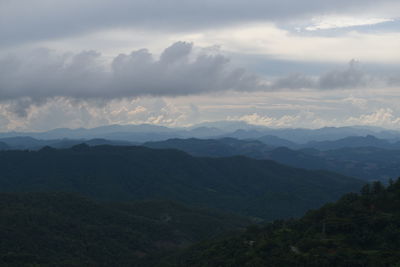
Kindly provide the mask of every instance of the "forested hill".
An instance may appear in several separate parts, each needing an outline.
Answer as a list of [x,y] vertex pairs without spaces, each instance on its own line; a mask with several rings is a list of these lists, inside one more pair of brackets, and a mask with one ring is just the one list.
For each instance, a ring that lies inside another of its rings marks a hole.
[[331,172],[303,170],[279,164],[272,161],[264,161],[241,157],[219,158],[197,158],[176,150],[155,150],[143,147],[95,146],[79,145],[70,149],[58,150],[47,147],[37,152],[21,151],[0,151],[0,190],[4,192],[47,192],[52,191],[75,192],[98,199],[124,201],[146,199],[168,199],[199,206],[209,207],[241,214],[259,217],[269,220],[302,215],[311,208],[316,208],[327,202],[336,200],[345,193],[359,190],[363,182]]
[[251,227],[244,233],[221,239],[202,243],[182,253],[175,258],[168,258],[159,266],[187,266],[198,267],[202,266],[217,267],[235,267],[250,266],[254,267],[275,266],[294,266],[325,267],[344,266],[367,267],[400,266],[400,180],[385,189],[379,182],[364,187],[359,195],[353,193],[343,196],[336,204],[328,204],[318,210],[309,212],[302,218],[297,220],[277,221],[264,227]]
[[173,202],[166,202],[152,201],[128,203],[97,203],[79,195],[64,193],[0,193],[0,266],[16,267],[33,266],[88,266],[139,266],[153,266],[148,262],[152,258],[187,246],[195,242],[218,235],[225,231],[236,230],[244,227],[250,223],[248,219],[233,215],[207,210],[193,208]]

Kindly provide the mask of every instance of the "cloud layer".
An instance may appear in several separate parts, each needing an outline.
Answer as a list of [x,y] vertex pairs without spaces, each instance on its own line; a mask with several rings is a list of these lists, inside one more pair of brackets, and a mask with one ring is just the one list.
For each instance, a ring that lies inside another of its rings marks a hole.
[[146,49],[135,51],[130,54],[120,54],[110,62],[106,62],[99,53],[92,51],[86,51],[76,54],[58,54],[46,49],[39,49],[32,53],[16,56],[8,56],[0,60],[0,100],[5,101],[18,101],[16,111],[23,115],[23,110],[32,103],[39,103],[55,97],[63,97],[82,100],[96,99],[101,100],[107,100],[145,96],[177,96],[194,94],[211,93],[230,90],[253,90],[259,87],[259,81],[257,77],[248,73],[242,69],[231,67],[228,58],[218,54],[194,53],[192,43],[178,42],[164,50],[158,60]]
[[41,104],[52,98],[65,98],[83,101],[91,100],[104,101],[110,101],[116,99],[132,98],[145,96],[172,97],[189,95],[212,94],[229,91],[250,92],[309,89],[326,90],[399,86],[399,80],[394,78],[369,74],[363,71],[358,62],[352,60],[347,67],[326,72],[318,76],[313,76],[297,73],[273,79],[253,74],[243,69],[234,67],[228,58],[214,51],[193,49],[193,43],[177,42],[164,50],[160,57],[155,57],[146,49],[137,50],[129,54],[120,54],[111,60],[107,60],[101,54],[94,51],[84,51],[76,54],[72,53],[61,54],[47,49],[38,49],[33,52],[0,58],[0,102],[10,102],[9,110],[21,116],[25,116],[31,105]]
[[399,6],[398,1],[390,0],[380,0],[379,2],[371,0],[338,0],[334,1],[304,0],[300,1],[294,0],[250,0],[246,1],[238,0],[206,0],[202,1],[184,0],[167,0],[163,1],[149,0],[135,0],[131,1],[121,0],[108,1],[104,0],[92,0],[80,1],[76,0],[60,1],[39,0],[34,1],[28,0],[2,0],[0,4],[0,30],[1,38],[0,45],[10,45],[82,34],[113,28],[126,28],[133,27],[145,29],[156,29],[171,32],[210,28],[261,21],[279,22],[310,17],[322,14],[366,14],[370,13],[387,15],[391,16]]

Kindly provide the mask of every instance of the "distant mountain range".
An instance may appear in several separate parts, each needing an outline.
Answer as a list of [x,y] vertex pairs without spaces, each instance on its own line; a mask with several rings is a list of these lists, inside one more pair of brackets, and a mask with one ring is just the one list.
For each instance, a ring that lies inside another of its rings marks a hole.
[[[142,145],[152,148],[161,149],[176,149],[184,151],[194,156],[211,157],[227,157],[240,155],[258,159],[264,159],[273,160],[290,166],[315,170],[324,169],[365,180],[378,180],[385,181],[400,175],[400,147],[399,142],[394,143],[371,136],[361,137],[349,137],[335,141],[310,142],[304,145],[299,145],[283,139],[271,136],[265,136],[257,140],[241,140],[232,138],[210,139],[170,139],[165,141],[147,142]],[[90,146],[102,145],[125,146],[139,145],[133,142],[102,139],[77,140],[69,139],[40,140],[29,137],[0,138],[0,150],[38,150],[46,146],[57,148],[69,148],[84,143]]]
[[90,146],[101,145],[109,145],[122,146],[135,145],[136,143],[125,141],[117,141],[102,139],[91,139],[87,140],[83,139],[53,139],[45,140],[37,139],[27,136],[17,136],[19,137],[14,137],[0,138],[0,150],[38,150],[44,147],[49,146],[55,148],[67,148],[84,143]]
[[[215,157],[223,157],[237,155],[242,155],[258,159],[266,159],[273,160],[286,165],[314,170],[319,170],[323,169],[332,171],[366,180],[377,180],[386,181],[391,178],[397,178],[400,174],[400,149],[396,150],[397,143],[392,145],[387,141],[368,136],[369,137],[352,137],[336,141],[326,142],[314,142],[312,145],[321,149],[332,148],[336,148],[331,150],[318,150],[314,148],[306,148],[294,150],[286,147],[281,147],[275,148],[271,142],[270,146],[256,140],[239,140],[230,138],[226,138],[214,140],[186,139],[173,139],[165,141],[144,143],[143,145],[154,148],[177,149],[184,151],[192,155],[198,156]],[[385,147],[386,148],[373,147],[373,145]]]
[[[265,139],[264,142],[285,142],[281,144],[293,148],[287,141],[297,144],[304,144],[313,141],[331,141],[353,136],[363,136],[372,135],[378,138],[390,140],[392,142],[400,140],[400,133],[396,131],[392,131],[379,128],[354,126],[352,127],[329,127],[318,129],[273,129],[261,126],[251,125],[244,122],[224,121],[220,122],[203,123],[191,127],[171,128],[161,126],[145,124],[139,125],[113,125],[105,126],[89,129],[82,128],[76,129],[59,129],[43,132],[14,132],[0,133],[0,138],[23,136],[27,136],[42,140],[55,139],[97,139],[120,140],[138,143],[152,141],[160,141],[175,138],[191,138],[214,139],[228,137],[239,139]],[[273,140],[274,137],[281,138]]]
[[0,151],[0,187],[2,192],[43,192],[52,191],[75,192],[98,199],[113,201],[126,201],[146,199],[167,199],[205,207],[209,207],[250,216],[260,217],[268,220],[302,215],[305,211],[336,199],[344,193],[359,190],[363,181],[326,171],[313,171],[295,168],[264,160],[257,160],[239,156],[226,158],[197,158],[176,150],[156,150],[143,147],[94,146],[78,145],[69,149],[59,150],[47,147],[39,151]]

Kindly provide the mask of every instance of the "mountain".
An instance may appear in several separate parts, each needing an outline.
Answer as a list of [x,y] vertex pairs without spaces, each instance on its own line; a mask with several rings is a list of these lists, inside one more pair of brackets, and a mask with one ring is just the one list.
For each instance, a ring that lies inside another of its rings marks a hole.
[[331,141],[323,141],[319,142],[313,141],[302,146],[322,150],[331,150],[343,148],[366,147],[372,147],[390,149],[400,149],[400,142],[393,143],[383,139],[379,139],[371,135],[364,136],[355,136],[347,137],[342,139]]
[[290,141],[296,144],[305,144],[309,142],[332,141],[353,136],[359,136],[364,137],[368,135],[372,135],[378,138],[387,140],[398,141],[400,137],[400,132],[396,131],[391,131],[379,128],[358,127],[352,126],[354,127],[326,127],[318,129],[295,129],[291,128],[283,129],[261,128],[249,129],[239,129],[233,132],[224,135],[219,137],[229,137],[241,139],[258,139],[264,136],[273,136]]
[[242,129],[238,129],[233,132],[222,135],[217,138],[226,138],[245,139],[257,139],[267,134],[265,133],[267,132],[256,129],[247,129],[249,130]]
[[225,232],[239,229],[249,225],[250,220],[234,215],[207,210],[194,208],[168,201],[151,201],[127,203],[100,203],[75,194],[57,193],[0,193],[0,266],[142,266],[152,257],[164,254]]
[[317,210],[308,212],[305,216],[298,220],[276,221],[262,227],[256,226],[250,227],[244,232],[227,237],[204,242],[161,262],[158,266],[191,266],[228,267],[251,266],[257,267],[270,266],[306,266],[315,267],[324,266],[328,267],[341,266],[357,266],[374,267],[397,266],[400,261],[400,182],[398,181],[385,189],[379,182],[364,187],[361,194],[347,194],[334,204],[328,204]]
[[[30,137],[24,137],[19,137],[0,138],[0,150],[11,150],[9,149],[20,150],[38,150],[46,146],[49,146],[55,148],[68,148],[80,144],[84,143],[91,146],[100,145],[110,145],[121,146],[134,145],[135,143],[124,141],[118,141],[102,139],[92,139],[88,140],[78,139],[59,139],[41,140]],[[1,143],[5,145],[2,149]]]
[[269,129],[265,126],[253,125],[243,121],[215,121],[213,122],[205,122],[197,124],[191,127],[192,128],[197,128],[201,127],[214,128],[219,129],[225,132],[233,132],[239,129],[247,130],[254,129],[258,129],[262,130],[265,129]]
[[232,138],[212,139],[201,139],[192,138],[188,139],[170,139],[165,141],[149,142],[144,143],[143,146],[159,149],[176,149],[184,151],[194,156],[219,157],[225,157],[241,155],[257,158],[265,158],[265,153],[273,149],[273,148],[262,143],[256,140],[240,140]]
[[[83,128],[73,129],[63,128],[42,132],[8,132],[0,133],[0,138],[26,136],[44,140],[55,139],[99,139],[120,140],[141,143],[151,141],[160,141],[175,138],[189,138],[218,139],[226,137],[241,139],[257,139],[266,136],[274,136],[295,143],[302,144],[313,141],[337,140],[351,136],[362,136],[371,135],[394,142],[400,140],[400,133],[396,131],[391,131],[380,128],[372,127],[361,127],[357,126],[347,127],[327,127],[319,129],[274,129],[261,126],[248,124],[244,122],[227,121],[223,122],[211,122],[203,123],[188,127],[172,128],[158,125],[144,124],[137,125],[133,124],[127,125],[109,125],[89,129]],[[291,146],[284,145],[293,148]]]
[[[286,165],[313,170],[327,170],[369,181],[379,180],[385,182],[389,179],[400,175],[400,150],[371,147],[358,147],[356,142],[354,147],[323,151],[312,148],[306,148],[295,150],[284,147],[273,148],[256,140],[241,140],[230,138],[211,140],[191,139],[174,139],[165,141],[144,143],[144,146],[155,148],[170,148],[182,150],[194,156],[215,157],[222,157],[238,155],[242,155],[258,159],[264,159],[273,160]],[[373,136],[371,140],[377,140]]]
[[302,215],[306,211],[338,198],[344,193],[354,191],[361,187],[362,181],[326,171],[311,171],[290,167],[266,160],[257,160],[239,156],[226,158],[197,158],[176,150],[157,150],[141,147],[95,146],[79,145],[69,149],[59,150],[47,147],[39,151],[0,151],[0,187],[2,192],[40,192],[59,191],[79,193],[102,200],[125,201],[147,199],[168,199],[198,206],[209,207],[250,216],[260,217],[268,220]]
[[8,150],[9,148],[9,147],[6,143],[2,142],[0,142],[0,150]]
[[292,142],[288,140],[271,135],[267,135],[259,137],[256,139],[261,142],[270,146],[277,147],[285,147],[293,149],[296,149],[301,147],[299,144]]
[[51,143],[51,142],[39,140],[36,139],[28,136],[16,136],[18,137],[15,137],[1,138],[0,141],[1,142],[7,145],[6,149],[15,149],[22,150],[35,148],[45,146]]
[[107,139],[114,139],[108,137],[117,136],[129,136],[129,134],[135,134],[139,136],[143,136],[145,134],[151,133],[155,135],[166,136],[175,136],[175,132],[180,131],[180,129],[173,129],[162,126],[152,125],[148,124],[136,125],[110,125],[93,128],[89,129],[83,128],[72,129],[66,128],[61,128],[48,131],[44,132],[22,132],[24,133],[17,132],[1,133],[0,137],[4,137],[29,136],[38,139],[88,139],[102,138]]
[[345,148],[325,151],[321,151],[310,149],[306,149],[299,151],[310,156],[321,159],[325,162],[324,169],[335,171],[334,170],[346,175],[357,177],[362,177],[366,180],[380,180],[386,182],[391,178],[399,176],[400,172],[400,150],[376,148],[374,147],[356,147],[354,148]]
[[125,141],[121,141],[115,140],[117,141],[111,140],[103,139],[97,138],[99,139],[79,140],[68,139],[58,140],[53,140],[52,144],[47,145],[50,146],[54,148],[69,148],[83,143],[88,145],[91,146],[105,145],[122,146],[134,145],[136,144],[131,142]]

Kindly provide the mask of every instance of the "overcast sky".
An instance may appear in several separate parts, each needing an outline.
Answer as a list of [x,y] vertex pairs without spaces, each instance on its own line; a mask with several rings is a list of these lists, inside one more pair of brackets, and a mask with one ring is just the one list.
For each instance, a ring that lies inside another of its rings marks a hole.
[[0,0],[0,130],[39,131],[62,127],[93,127],[110,124],[151,123],[169,126],[185,126],[205,121],[236,120],[273,127],[300,127],[315,128],[327,126],[370,125],[400,130],[400,1],[388,0],[300,0],[205,0],[201,1],[183,0],[84,0]]

